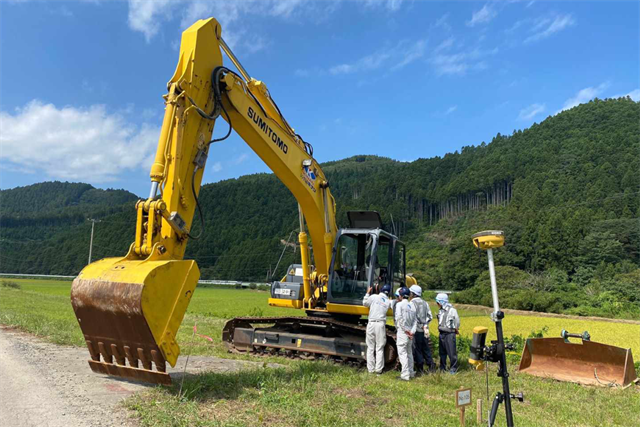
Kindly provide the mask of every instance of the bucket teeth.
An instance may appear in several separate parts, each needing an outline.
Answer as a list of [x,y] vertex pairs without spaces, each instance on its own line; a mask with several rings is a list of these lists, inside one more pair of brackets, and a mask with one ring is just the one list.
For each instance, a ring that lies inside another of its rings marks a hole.
[[100,361],[100,354],[96,349],[93,344],[92,341],[88,340],[86,340],[86,343],[88,347],[92,360],[96,361]]
[[[94,372],[123,377],[130,379],[168,385],[172,382],[166,371],[166,362],[159,350],[139,347],[132,351],[131,347],[126,345],[120,346],[114,343],[107,345],[101,341],[97,342],[98,353],[92,340],[87,340],[87,345],[92,358],[89,361],[90,367]],[[139,359],[142,363],[142,368],[139,367]]]
[[125,355],[129,362],[130,367],[137,368],[138,368],[138,357],[134,357],[134,353],[132,353],[130,347],[128,346],[124,346]]

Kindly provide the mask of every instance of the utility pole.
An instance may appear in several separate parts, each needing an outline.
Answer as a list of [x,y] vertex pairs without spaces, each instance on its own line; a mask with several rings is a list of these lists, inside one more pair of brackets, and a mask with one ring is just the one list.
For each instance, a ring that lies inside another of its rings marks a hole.
[[87,220],[92,222],[91,231],[90,246],[89,250],[88,263],[89,265],[91,263],[92,255],[92,247],[93,243],[94,227],[96,222],[101,222],[101,220],[91,219],[88,218]]

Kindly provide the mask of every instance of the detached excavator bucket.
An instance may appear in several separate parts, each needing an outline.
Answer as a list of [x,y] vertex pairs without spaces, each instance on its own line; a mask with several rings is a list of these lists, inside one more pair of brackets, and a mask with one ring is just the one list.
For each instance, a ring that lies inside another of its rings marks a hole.
[[519,371],[535,376],[553,378],[557,380],[590,385],[602,385],[606,386],[617,385],[624,386],[633,381],[636,377],[631,349],[627,349],[584,340],[580,343],[574,343],[562,338],[536,338],[527,339],[520,362]]
[[91,369],[95,372],[153,383],[170,384],[171,380],[166,370],[166,362],[175,367],[180,350],[175,338],[199,278],[199,270],[194,260],[149,261],[129,260],[121,258],[109,258],[89,264],[72,283],[71,302],[83,333],[91,356],[89,362]]

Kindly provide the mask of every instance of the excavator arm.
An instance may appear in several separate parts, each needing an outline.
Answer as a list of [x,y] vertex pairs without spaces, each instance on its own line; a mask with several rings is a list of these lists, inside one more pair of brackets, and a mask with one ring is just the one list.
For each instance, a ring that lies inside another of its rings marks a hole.
[[[228,70],[223,70],[221,100],[224,112],[223,116],[242,138],[286,186],[298,201],[300,213],[300,229],[299,240],[301,247],[305,297],[303,301],[306,308],[313,308],[314,302],[310,282],[308,238],[305,231],[304,220],[306,220],[312,241],[316,242],[315,259],[315,283],[323,283],[328,276],[334,240],[337,232],[335,217],[335,202],[329,188],[329,184],[320,166],[312,156],[312,148],[287,124],[263,83],[250,78],[245,78]],[[242,69],[231,52],[227,50],[228,56]]]
[[[312,155],[312,148],[288,125],[264,84],[250,77],[223,40],[219,23],[212,18],[196,22],[183,33],[178,64],[165,96],[165,113],[155,158],[150,172],[151,188],[149,198],[136,203],[137,221],[135,239],[125,257],[103,259],[86,266],[74,281],[71,290],[71,301],[91,356],[89,364],[95,372],[165,384],[171,381],[166,371],[166,361],[174,367],[180,352],[176,335],[200,276],[196,261],[183,259],[188,240],[194,237],[192,223],[196,209],[200,210],[198,195],[210,145],[216,141],[211,138],[217,118],[221,115],[229,124],[229,134],[233,128],[288,188],[298,201],[300,212],[300,240],[303,256],[305,307],[312,308],[315,303],[310,282],[308,241],[304,225],[305,218],[313,241],[324,244],[324,250],[315,250],[316,283],[322,283],[328,276],[333,244],[336,235],[335,206],[326,177]],[[241,73],[236,73],[222,65],[223,50]]]

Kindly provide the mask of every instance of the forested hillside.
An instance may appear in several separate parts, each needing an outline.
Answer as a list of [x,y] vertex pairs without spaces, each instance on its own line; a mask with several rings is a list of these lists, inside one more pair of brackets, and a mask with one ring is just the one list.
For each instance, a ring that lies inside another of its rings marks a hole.
[[[475,250],[469,236],[483,229],[504,229],[508,243],[496,256],[505,307],[614,316],[640,316],[640,105],[627,98],[614,100],[594,100],[508,136],[498,134],[490,143],[464,147],[459,152],[408,163],[374,156],[358,156],[322,165],[337,201],[339,225],[346,226],[346,211],[354,209],[379,210],[389,229],[394,228],[409,245],[408,264],[424,287],[455,289],[458,302],[489,303],[486,255]],[[87,262],[90,227],[87,217],[102,219],[96,226],[94,253],[97,257],[125,254],[133,237],[135,196],[122,190],[98,190],[86,184],[53,183],[39,184],[0,192],[0,268],[1,272],[76,274]],[[198,260],[204,278],[266,280],[269,272],[277,278],[300,255],[282,242],[295,241],[297,230],[297,203],[282,184],[271,174],[257,174],[203,186],[201,198],[207,225],[204,238],[189,243],[187,256]],[[284,248],[284,257],[273,272]]]

